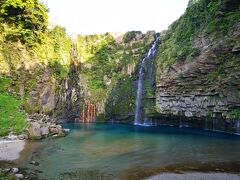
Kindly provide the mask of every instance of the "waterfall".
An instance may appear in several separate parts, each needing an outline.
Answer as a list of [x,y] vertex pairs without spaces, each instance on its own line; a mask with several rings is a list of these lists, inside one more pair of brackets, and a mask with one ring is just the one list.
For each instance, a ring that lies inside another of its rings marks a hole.
[[239,119],[235,121],[235,129],[236,127],[235,134],[236,134],[240,135],[240,119]]
[[152,45],[148,52],[143,58],[141,61],[140,65],[139,74],[138,73],[139,77],[137,86],[137,90],[136,105],[135,112],[134,125],[146,125],[148,124],[144,119],[144,123],[142,123],[142,105],[143,87],[143,82],[145,71],[145,63],[147,60],[151,60],[156,54],[157,50],[157,43],[159,42],[160,38],[158,37],[156,37],[156,39]]

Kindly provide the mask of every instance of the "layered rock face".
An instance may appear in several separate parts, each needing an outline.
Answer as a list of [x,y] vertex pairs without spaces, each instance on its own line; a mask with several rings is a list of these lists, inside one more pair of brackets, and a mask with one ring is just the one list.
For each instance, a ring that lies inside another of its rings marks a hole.
[[[240,8],[237,6],[230,6],[228,1],[227,5],[232,8],[226,9],[221,9],[224,2],[218,3],[214,2],[216,7],[219,8],[212,17],[202,24],[194,24],[189,34],[183,34],[184,32],[178,29],[190,18],[185,16],[195,15],[193,9],[201,8],[202,1],[198,1],[200,2],[188,8],[186,13],[176,22],[170,28],[166,34],[168,39],[164,41],[159,49],[159,54],[158,58],[156,90],[156,106],[157,110],[161,115],[172,116],[183,119],[194,120],[197,125],[197,120],[222,119],[225,124],[219,129],[225,130],[226,123],[231,124],[230,132],[238,132],[239,128],[240,110],[240,52],[239,48],[240,38],[240,24],[238,20],[233,18],[229,21],[229,14],[232,13],[236,18],[239,14],[235,10]],[[171,45],[175,48],[179,48],[175,55],[170,54],[166,55],[169,51],[176,52],[169,47]],[[189,39],[183,39],[184,43],[181,48],[181,34]],[[228,24],[217,28],[217,24],[221,25],[220,20]],[[185,44],[190,44],[191,48],[186,50]],[[188,28],[192,27],[190,23]],[[199,29],[195,28],[199,25]],[[173,46],[174,42],[177,46]],[[205,11],[211,11],[207,9]]]
[[[178,115],[183,115],[187,117],[205,117],[209,116],[214,117],[223,117],[228,118],[231,111],[235,109],[240,107],[240,73],[237,68],[218,62],[218,59],[211,57],[213,55],[206,52],[200,56],[196,58],[193,62],[188,63],[176,64],[170,67],[166,72],[162,72],[162,76],[157,85],[157,92],[156,96],[157,102],[157,108],[159,112],[164,113],[172,113]],[[212,81],[208,79],[209,72],[214,72],[220,65],[224,65],[224,71],[227,73],[225,81]]]

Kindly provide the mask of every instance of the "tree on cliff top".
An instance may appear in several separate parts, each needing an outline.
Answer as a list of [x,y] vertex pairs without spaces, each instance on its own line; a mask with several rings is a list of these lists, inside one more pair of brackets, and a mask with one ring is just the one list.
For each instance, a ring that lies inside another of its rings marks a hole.
[[[47,10],[46,6],[37,0],[3,0],[1,1],[0,2],[0,23],[1,23],[3,28],[8,29],[8,32],[6,36],[6,40],[11,41],[16,41],[20,40],[23,44],[27,44],[29,46],[33,46],[35,42],[40,43],[41,43],[43,36],[48,24],[48,17]],[[7,25],[7,27],[3,25],[3,24]]]

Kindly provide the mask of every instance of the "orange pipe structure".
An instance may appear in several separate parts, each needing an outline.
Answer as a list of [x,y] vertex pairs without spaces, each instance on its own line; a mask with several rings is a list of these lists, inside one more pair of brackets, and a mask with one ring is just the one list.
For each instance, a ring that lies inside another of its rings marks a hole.
[[[89,100],[85,105],[83,105],[81,113],[81,118],[82,122],[95,122],[96,118],[97,110],[97,106],[96,104],[92,104]],[[85,106],[86,108],[86,114],[85,111]]]

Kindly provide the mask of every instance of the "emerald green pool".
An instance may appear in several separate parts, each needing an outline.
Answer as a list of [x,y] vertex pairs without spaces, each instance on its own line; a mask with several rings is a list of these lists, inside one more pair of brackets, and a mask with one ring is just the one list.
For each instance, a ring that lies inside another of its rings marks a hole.
[[[38,171],[41,178],[52,179],[75,179],[72,177],[83,177],[81,179],[121,179],[131,176],[131,173],[143,173],[137,171],[149,170],[153,169],[157,171],[158,167],[179,166],[186,165],[193,166],[197,164],[222,163],[226,163],[239,162],[240,158],[240,137],[238,136],[221,133],[216,133],[190,128],[180,128],[167,126],[145,127],[129,125],[111,124],[64,124],[65,128],[71,129],[70,133],[65,138],[51,139],[47,139],[41,142],[28,143],[25,152],[22,153],[22,157],[19,161],[22,167],[27,167]],[[33,160],[40,164],[36,166],[28,163]]]

